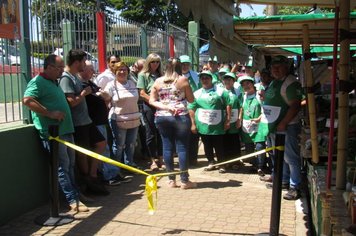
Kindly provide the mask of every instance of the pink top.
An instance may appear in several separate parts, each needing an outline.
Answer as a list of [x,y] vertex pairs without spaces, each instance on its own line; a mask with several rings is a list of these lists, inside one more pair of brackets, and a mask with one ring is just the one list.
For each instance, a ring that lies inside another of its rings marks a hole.
[[[177,115],[184,115],[188,114],[187,103],[186,97],[184,91],[179,89],[175,86],[177,79],[170,83],[162,83],[160,88],[158,92],[158,101],[165,105],[167,105],[171,107],[174,107],[177,111]],[[156,116],[172,116],[172,113],[166,110],[159,110],[159,108],[156,112]]]

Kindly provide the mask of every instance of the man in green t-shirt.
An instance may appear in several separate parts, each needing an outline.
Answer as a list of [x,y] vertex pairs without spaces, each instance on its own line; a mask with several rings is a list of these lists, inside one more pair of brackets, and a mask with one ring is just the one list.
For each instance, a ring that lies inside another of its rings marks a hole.
[[290,75],[290,61],[284,56],[275,56],[271,62],[271,73],[274,79],[270,84],[264,94],[263,107],[264,116],[261,121],[261,123],[268,123],[269,132],[273,135],[274,131],[281,132],[285,132],[285,142],[284,161],[282,185],[289,186],[289,191],[282,197],[287,200],[295,200],[300,197],[300,193],[301,173],[300,174],[301,163],[298,142],[298,136],[301,129],[298,114],[300,110],[302,95],[301,85],[294,75]]
[[[23,102],[31,111],[33,122],[40,135],[44,146],[49,152],[49,147],[48,136],[49,138],[48,127],[51,125],[59,125],[59,137],[63,140],[73,143],[73,135],[74,129],[70,109],[63,91],[57,86],[57,80],[62,74],[64,67],[63,61],[59,56],[53,55],[49,55],[44,61],[44,71],[31,80],[28,84],[24,94]],[[58,175],[59,183],[68,202],[72,210],[79,211],[88,211],[87,207],[79,201],[79,192],[75,186],[74,171],[75,155],[74,150],[59,142],[59,147],[58,151],[59,161]]]
[[220,82],[218,73],[219,69],[219,65],[218,61],[217,56],[213,56],[215,57],[210,57],[208,61],[208,67],[210,72],[211,72],[213,80],[212,81],[213,84],[216,84]]

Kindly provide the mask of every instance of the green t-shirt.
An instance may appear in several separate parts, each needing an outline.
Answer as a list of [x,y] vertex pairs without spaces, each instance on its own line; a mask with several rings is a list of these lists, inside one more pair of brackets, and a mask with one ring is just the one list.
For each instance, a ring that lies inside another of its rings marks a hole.
[[[73,94],[76,96],[80,95],[80,94],[83,89],[83,85],[81,81],[75,76],[67,72],[64,72],[61,77],[59,85],[62,89],[65,94]],[[93,122],[91,120],[89,115],[87,106],[86,99],[83,99],[80,103],[73,107],[70,107],[72,114],[73,123],[75,127],[80,126],[87,125]]]
[[275,132],[276,128],[279,123],[287,113],[289,107],[288,103],[293,100],[297,100],[301,101],[302,97],[302,90],[301,85],[297,79],[294,76],[290,75],[282,80],[273,80],[268,87],[264,94],[263,109],[263,115],[261,121],[261,125],[268,126],[268,132]]
[[265,127],[261,126],[260,127],[260,122],[258,123],[252,122],[251,119],[253,119],[258,118],[261,114],[261,110],[262,110],[260,102],[256,96],[256,92],[255,94],[249,95],[250,96],[246,95],[243,96],[242,107],[243,111],[242,118],[241,138],[244,143],[249,143],[262,142],[266,140],[266,134]]
[[237,95],[238,91],[234,88],[231,90],[225,90],[228,92],[229,96],[230,104],[232,109],[231,114],[230,125],[230,129],[226,131],[226,133],[233,134],[239,133],[240,129],[236,128],[236,123],[239,116],[239,112],[241,105],[239,97]]
[[138,89],[142,89],[149,95],[151,91],[151,89],[156,79],[158,78],[157,75],[152,74],[148,74],[148,76],[147,77],[147,73],[139,73],[137,83],[137,87]]
[[225,133],[224,128],[224,123],[226,114],[226,106],[230,105],[229,94],[225,90],[215,86],[208,90],[202,88],[193,93],[195,98],[194,102],[188,105],[188,109],[195,110],[195,120],[198,132],[205,135],[219,135]]
[[55,82],[38,75],[29,82],[25,91],[24,97],[32,97],[42,105],[50,111],[61,111],[65,113],[64,119],[60,122],[57,120],[51,119],[31,111],[33,122],[36,128],[40,133],[40,137],[43,139],[47,139],[49,135],[48,130],[49,125],[59,124],[59,135],[69,134],[74,132],[74,131],[70,109],[65,96],[61,88],[57,86]]

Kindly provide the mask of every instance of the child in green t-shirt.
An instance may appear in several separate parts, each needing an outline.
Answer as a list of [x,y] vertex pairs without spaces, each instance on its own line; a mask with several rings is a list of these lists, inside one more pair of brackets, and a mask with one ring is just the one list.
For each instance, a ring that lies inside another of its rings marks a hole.
[[[240,97],[242,106],[240,112],[240,120],[242,120],[241,131],[241,139],[245,146],[246,153],[250,153],[264,149],[266,147],[265,143],[266,139],[263,130],[260,129],[259,125],[262,115],[261,104],[259,100],[256,96],[256,89],[254,85],[254,79],[249,76],[242,76],[239,80],[244,91],[244,95]],[[257,169],[257,173],[261,176],[265,176],[263,170],[265,163],[265,154],[257,155],[257,160],[253,163]]]

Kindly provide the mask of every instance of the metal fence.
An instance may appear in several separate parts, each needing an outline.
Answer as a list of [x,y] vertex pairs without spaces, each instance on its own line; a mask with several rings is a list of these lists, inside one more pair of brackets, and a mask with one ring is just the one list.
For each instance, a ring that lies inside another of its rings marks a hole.
[[[98,69],[98,48],[96,18],[96,6],[93,4],[70,0],[55,1],[51,0],[28,0],[28,12],[22,13],[25,17],[28,15],[29,22],[25,22],[29,27],[30,48],[30,52],[23,52],[21,45],[22,41],[18,40],[0,39],[0,124],[24,120],[24,113],[21,101],[25,87],[28,81],[21,75],[21,69],[24,63],[20,63],[23,55],[30,54],[30,62],[31,74],[27,77],[33,77],[41,71],[43,66],[43,59],[48,55],[54,53],[65,57],[65,53],[72,48],[80,48],[85,50],[88,54],[88,59],[92,61],[95,69]],[[168,36],[172,34],[175,39],[175,46],[176,56],[188,53],[189,42],[186,32],[176,27],[169,27],[164,30],[147,26],[121,18],[112,8],[109,14],[106,14],[106,48],[107,54],[119,54],[123,61],[129,64],[133,64],[135,60],[153,52],[159,54],[165,61],[169,56]],[[146,38],[141,37],[146,34]]]

